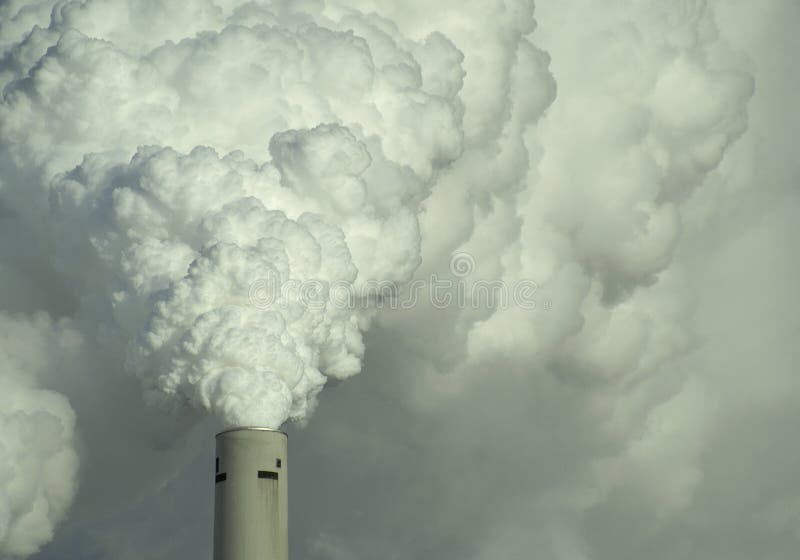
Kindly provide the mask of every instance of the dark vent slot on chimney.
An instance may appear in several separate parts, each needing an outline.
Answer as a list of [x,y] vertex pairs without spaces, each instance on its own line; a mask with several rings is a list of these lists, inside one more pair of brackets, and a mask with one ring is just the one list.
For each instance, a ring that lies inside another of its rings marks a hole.
[[261,479],[268,479],[277,480],[278,478],[278,474],[277,472],[267,471],[258,471],[258,478]]
[[215,476],[215,483],[218,483],[226,480],[227,476],[226,473],[220,473]]
[[217,457],[215,461],[215,473],[218,473],[219,471],[219,458]]

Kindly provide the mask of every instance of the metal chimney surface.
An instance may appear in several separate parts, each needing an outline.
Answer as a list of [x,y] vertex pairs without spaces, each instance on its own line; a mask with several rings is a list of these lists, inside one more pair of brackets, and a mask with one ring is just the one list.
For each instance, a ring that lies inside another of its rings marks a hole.
[[285,433],[265,428],[236,428],[216,434],[214,538],[214,560],[288,560],[288,518],[287,437]]

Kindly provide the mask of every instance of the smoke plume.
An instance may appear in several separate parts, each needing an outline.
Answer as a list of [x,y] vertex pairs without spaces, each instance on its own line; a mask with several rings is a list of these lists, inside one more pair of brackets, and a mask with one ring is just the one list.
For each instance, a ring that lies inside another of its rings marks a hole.
[[[772,421],[770,403],[787,412],[797,401],[788,345],[762,333],[796,332],[784,296],[792,286],[775,281],[775,301],[740,305],[743,322],[727,331],[734,292],[758,281],[736,267],[752,258],[770,279],[794,277],[785,240],[791,237],[797,173],[790,122],[774,115],[794,74],[781,46],[800,14],[784,0],[767,0],[759,16],[741,0],[531,1],[245,0],[53,0],[11,1],[0,5],[0,556],[24,559],[46,546],[62,522],[66,534],[86,534],[78,544],[57,540],[38,557],[198,557],[208,552],[187,527],[186,510],[146,505],[157,487],[180,504],[191,491],[179,486],[212,425],[298,426],[301,487],[291,489],[308,514],[292,547],[310,559],[421,558],[732,558],[758,550],[763,535],[797,528],[797,499],[779,497],[790,478],[775,474],[775,487],[724,505],[727,490],[746,486],[744,474],[723,474],[733,459],[756,470],[731,441],[739,423],[757,433],[740,447],[756,455]],[[727,519],[726,509],[751,509],[756,520],[748,545],[714,545]],[[745,339],[773,349],[765,385],[747,380]],[[462,291],[442,306],[433,284],[443,279]],[[487,305],[486,285],[510,290],[506,305]],[[365,373],[319,400],[323,387],[353,376]],[[757,317],[764,328],[758,337],[745,325]],[[117,525],[97,527],[102,514],[118,520]]]
[[[417,213],[439,170],[462,151],[460,53],[447,38],[434,32],[415,42],[378,16],[350,10],[334,20],[292,6],[196,4],[177,10],[164,4],[58,2],[46,7],[5,4],[3,94],[0,116],[3,205],[17,235],[6,241],[4,265],[12,277],[45,270],[49,276],[42,290],[57,286],[59,303],[49,307],[33,286],[27,305],[3,324],[4,334],[33,313],[44,313],[90,340],[103,358],[82,357],[140,377],[146,402],[179,415],[187,408],[209,411],[226,424],[279,426],[288,419],[306,420],[327,378],[343,379],[359,372],[364,351],[361,333],[371,318],[368,302],[348,306],[312,305],[306,292],[284,287],[350,285],[358,297],[370,299],[365,280],[404,282],[418,266],[420,241]],[[65,377],[59,346],[43,346],[48,365],[18,363],[19,395],[10,382],[10,414],[3,424],[12,435],[8,450],[12,486],[28,484],[67,456],[73,468],[61,473],[67,488],[74,489],[73,411],[64,397],[36,387],[37,375]],[[28,554],[48,539],[71,497],[70,490],[44,488],[16,492],[4,514],[3,548],[10,554]],[[14,452],[25,438],[42,439],[42,449]],[[179,30],[163,24],[171,19],[194,23]]]

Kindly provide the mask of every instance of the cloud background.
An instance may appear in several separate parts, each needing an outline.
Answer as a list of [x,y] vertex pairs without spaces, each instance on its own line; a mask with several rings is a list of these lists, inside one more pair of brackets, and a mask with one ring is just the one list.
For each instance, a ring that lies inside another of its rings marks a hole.
[[[292,468],[291,554],[308,559],[427,558],[792,558],[800,536],[795,447],[797,299],[797,113],[790,104],[800,76],[793,63],[800,10],[789,0],[693,2],[518,2],[194,3],[184,7],[114,2],[3,4],[1,221],[3,438],[0,447],[0,555],[44,558],[204,558],[210,556],[212,433],[222,423],[307,418],[307,425],[289,424]],[[409,280],[448,275],[453,252],[469,252],[476,266],[466,280],[536,281],[538,309],[437,309],[423,302],[408,311],[370,310],[355,318],[304,312],[309,321],[280,335],[287,320],[247,305],[247,285],[283,258],[289,277]],[[324,390],[311,417],[323,377],[347,378]],[[238,390],[260,394],[251,406],[237,401]],[[257,242],[272,227],[281,247]],[[341,325],[320,338],[310,325]]]

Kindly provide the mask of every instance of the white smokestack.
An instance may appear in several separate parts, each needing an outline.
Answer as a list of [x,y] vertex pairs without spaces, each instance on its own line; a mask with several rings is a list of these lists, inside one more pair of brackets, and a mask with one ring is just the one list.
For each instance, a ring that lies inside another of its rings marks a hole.
[[287,437],[285,433],[265,428],[248,428],[233,428],[216,435],[214,545],[214,560],[288,560],[288,514]]

